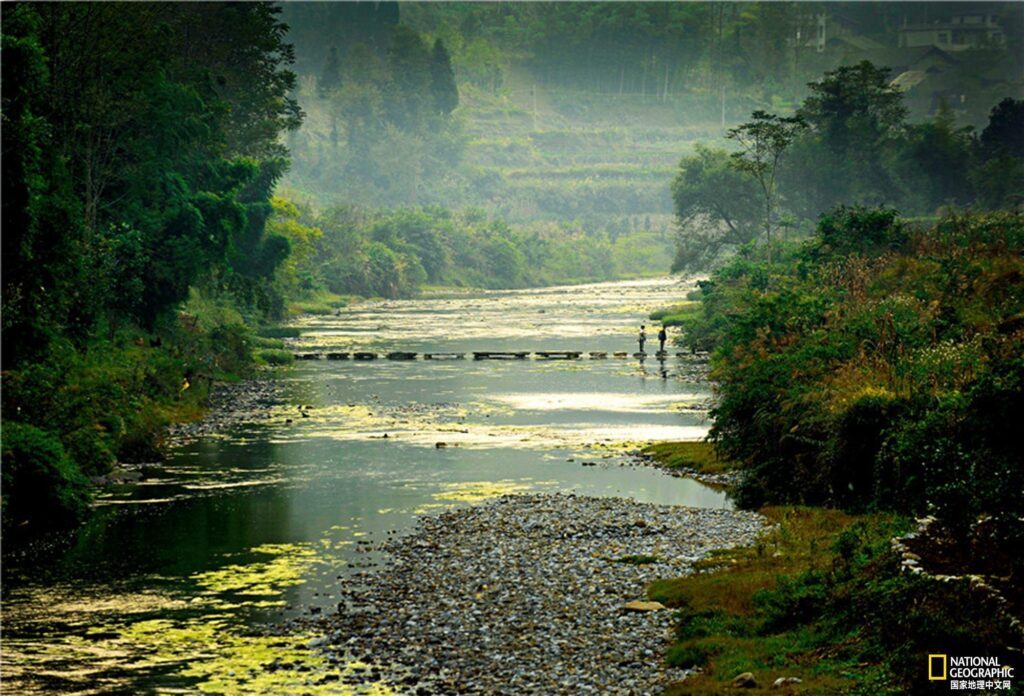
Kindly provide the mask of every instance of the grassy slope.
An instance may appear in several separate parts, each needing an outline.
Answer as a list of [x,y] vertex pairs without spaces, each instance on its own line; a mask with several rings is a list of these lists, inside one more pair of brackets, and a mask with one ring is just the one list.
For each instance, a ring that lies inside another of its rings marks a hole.
[[694,141],[721,137],[718,127],[683,125],[685,116],[677,112],[675,105],[651,99],[642,104],[636,96],[603,95],[598,104],[593,98],[538,89],[535,111],[530,74],[513,68],[505,95],[495,96],[470,90],[463,93],[462,109],[469,139],[465,162],[479,171],[498,176],[495,200],[512,220],[563,220],[568,217],[599,215],[625,216],[646,228],[649,217],[651,231],[670,232],[672,223],[669,185],[680,157],[692,149]]
[[854,516],[835,510],[818,508],[774,507],[761,510],[773,526],[754,546],[714,552],[698,565],[698,573],[687,577],[655,581],[648,589],[648,597],[680,610],[676,641],[666,657],[670,663],[684,667],[703,665],[702,672],[670,688],[668,694],[717,694],[729,690],[732,679],[743,672],[753,672],[759,688],[744,691],[768,690],[778,677],[798,677],[801,683],[788,686],[781,693],[834,693],[865,686],[875,678],[875,666],[859,662],[855,651],[844,651],[842,645],[823,647],[819,627],[814,623],[801,623],[786,630],[773,630],[765,624],[764,595],[778,588],[781,579],[812,570],[826,573],[837,560],[833,545],[840,534],[858,523],[875,537],[886,538],[895,528],[893,518],[882,516]]
[[[460,168],[445,178],[432,181],[424,199],[454,209],[476,206],[515,225],[563,226],[566,234],[582,234],[610,242],[616,277],[634,277],[666,273],[674,254],[674,226],[669,186],[680,158],[690,152],[697,141],[712,142],[722,137],[719,124],[689,124],[680,104],[628,95],[589,96],[538,89],[535,110],[532,78],[526,70],[512,68],[504,90],[497,96],[463,84],[457,116],[463,124],[466,146]],[[331,120],[324,102],[312,96],[313,82],[304,77],[300,96],[307,118],[297,142],[296,157],[302,158],[309,148],[326,147]],[[294,172],[285,179],[288,187],[314,195],[324,206],[344,197],[344,191],[333,190],[332,180],[317,180]],[[581,268],[574,273],[559,274],[563,282],[593,279],[594,275]]]
[[659,465],[667,469],[689,468],[704,473],[714,474],[730,472],[737,468],[736,463],[721,457],[716,453],[713,444],[705,441],[695,442],[660,442],[649,445],[642,450],[643,454],[651,457],[657,461]]

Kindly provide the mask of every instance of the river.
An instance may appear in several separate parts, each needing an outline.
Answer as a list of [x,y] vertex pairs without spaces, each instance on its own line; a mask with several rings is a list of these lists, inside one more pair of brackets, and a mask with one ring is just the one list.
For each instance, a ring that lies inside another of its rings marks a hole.
[[[629,464],[628,452],[644,441],[700,438],[706,431],[703,409],[710,395],[686,359],[584,358],[577,360],[300,361],[271,375],[282,397],[236,427],[177,446],[167,461],[138,482],[102,495],[95,515],[66,542],[5,558],[2,668],[6,691],[75,693],[233,691],[238,684],[223,679],[274,653],[297,660],[316,660],[297,648],[309,635],[282,641],[252,629],[309,613],[328,612],[337,603],[337,586],[386,561],[374,549],[377,542],[412,530],[420,516],[510,493],[533,491],[628,497],[644,502],[716,508],[729,507],[724,495],[694,482]],[[636,330],[650,310],[678,300],[687,290],[675,279],[664,278],[534,290],[443,294],[414,300],[365,302],[335,315],[298,320],[295,350],[455,352],[531,350],[634,351]],[[284,692],[297,687],[268,678],[246,684],[254,692]]]

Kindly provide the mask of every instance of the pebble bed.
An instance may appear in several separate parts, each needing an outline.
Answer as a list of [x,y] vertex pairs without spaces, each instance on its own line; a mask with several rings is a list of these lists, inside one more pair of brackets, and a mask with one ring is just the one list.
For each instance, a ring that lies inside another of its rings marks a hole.
[[234,383],[216,383],[213,387],[204,417],[197,421],[171,424],[166,432],[167,443],[172,446],[180,446],[207,435],[223,433],[236,426],[270,418],[270,408],[285,403],[280,382],[272,378],[271,368],[253,378]]
[[477,693],[508,694],[654,694],[686,676],[687,671],[666,666],[663,655],[673,632],[672,610],[626,611],[627,602],[645,599],[645,587],[653,579],[685,575],[696,561],[712,549],[751,544],[764,525],[756,513],[645,504],[625,499],[553,494],[504,496],[489,503],[423,518],[416,533],[383,543],[391,561],[379,570],[365,571],[344,586],[338,612],[314,623],[326,636],[311,646],[326,651],[332,662],[358,660],[373,666],[344,678],[351,685],[377,679],[394,685],[400,693],[430,694]]

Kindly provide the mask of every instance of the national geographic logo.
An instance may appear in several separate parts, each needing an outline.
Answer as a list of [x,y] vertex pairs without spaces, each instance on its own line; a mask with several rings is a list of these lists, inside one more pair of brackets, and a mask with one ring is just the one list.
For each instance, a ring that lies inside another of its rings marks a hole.
[[928,654],[928,681],[948,681],[950,690],[968,691],[977,690],[991,691],[996,690],[1012,690],[1014,675],[1014,667],[1007,665],[1001,665],[999,657],[961,656],[948,656],[944,654]]

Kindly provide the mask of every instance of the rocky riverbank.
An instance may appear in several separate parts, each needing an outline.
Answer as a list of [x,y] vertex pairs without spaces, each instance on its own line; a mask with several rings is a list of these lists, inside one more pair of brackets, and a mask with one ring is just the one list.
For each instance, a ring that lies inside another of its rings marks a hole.
[[645,598],[645,585],[654,578],[684,575],[695,561],[712,549],[751,543],[762,528],[762,518],[755,513],[644,504],[624,499],[553,495],[505,496],[488,504],[423,518],[416,533],[382,545],[392,558],[386,568],[364,573],[343,589],[338,613],[315,623],[326,637],[316,645],[336,661],[358,660],[376,666],[344,678],[353,685],[370,680],[391,683],[403,692],[422,694],[459,693],[596,693],[649,694],[686,675],[685,671],[666,667],[663,655],[672,630],[672,612],[655,603],[629,604]]
[[280,383],[273,378],[273,369],[267,369],[248,379],[232,383],[216,383],[212,390],[204,417],[197,421],[171,424],[166,431],[167,444],[174,446],[186,444],[200,437],[224,432],[236,425],[257,422],[271,417],[271,408],[284,403]]
[[743,473],[737,470],[722,472],[705,472],[694,467],[671,465],[648,453],[638,450],[630,453],[634,458],[633,463],[644,466],[651,466],[659,469],[671,476],[679,478],[690,478],[715,489],[727,491],[736,487],[740,482]]

